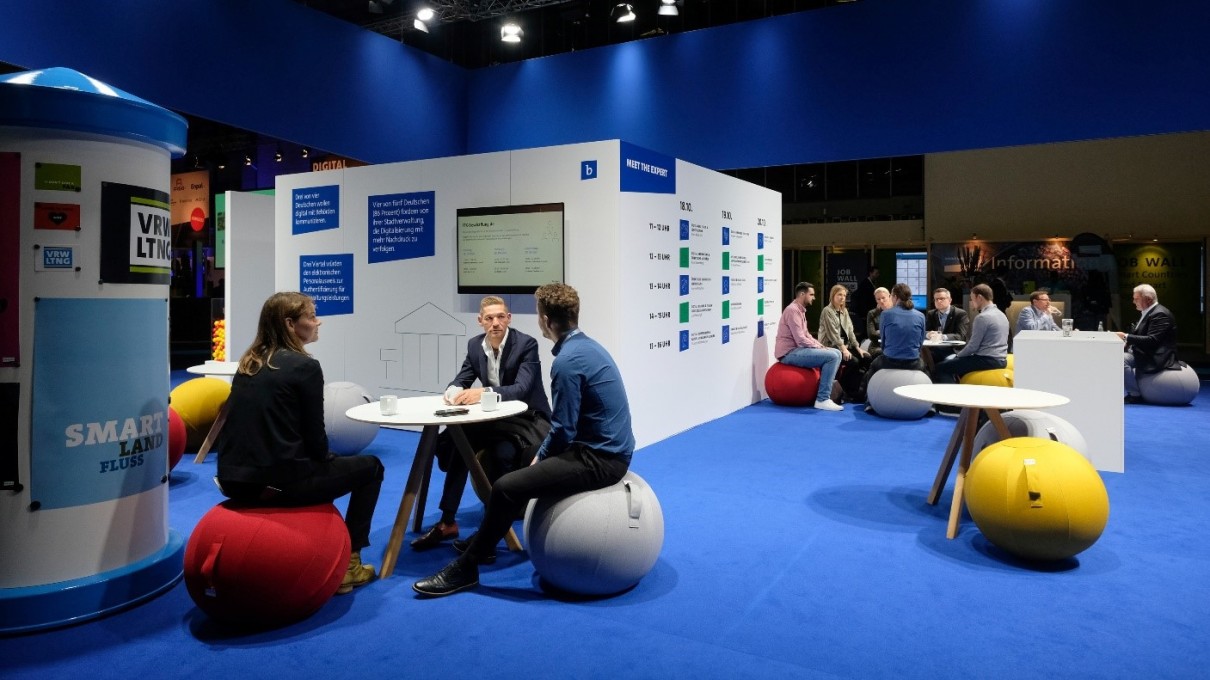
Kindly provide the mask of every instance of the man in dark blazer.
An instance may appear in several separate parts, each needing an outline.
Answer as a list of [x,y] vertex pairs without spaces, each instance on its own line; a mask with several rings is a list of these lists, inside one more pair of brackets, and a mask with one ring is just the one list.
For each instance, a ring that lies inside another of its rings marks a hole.
[[950,291],[944,287],[939,287],[933,291],[934,307],[926,313],[926,333],[930,334],[930,339],[957,341],[968,341],[970,333],[970,318],[966,311],[953,305]]
[[1126,391],[1126,403],[1136,403],[1141,400],[1136,378],[1137,373],[1149,374],[1165,370],[1175,370],[1180,368],[1176,350],[1177,332],[1174,318],[1170,310],[1159,304],[1155,290],[1150,284],[1140,284],[1133,289],[1133,303],[1142,315],[1130,333],[1120,332],[1115,333],[1125,342],[1124,364],[1125,368],[1124,379]]
[[[934,307],[926,312],[926,332],[928,340],[969,341],[971,321],[967,312],[958,306],[952,304],[951,293],[948,288],[940,287],[933,291]],[[944,359],[954,351],[952,346],[933,346],[928,348],[932,356],[934,364]]]
[[[485,332],[468,340],[466,357],[460,371],[444,393],[446,402],[455,405],[478,404],[484,392],[490,390],[498,393],[503,401],[521,400],[527,404],[528,410],[512,417],[462,426],[473,450],[484,451],[484,466],[490,480],[529,464],[550,428],[551,409],[542,383],[542,371],[536,339],[510,327],[511,315],[503,299],[490,295],[481,301],[478,321]],[[423,535],[410,543],[414,550],[426,550],[458,536],[457,513],[469,472],[451,439],[444,431],[437,441],[438,464],[447,472],[440,504],[441,519]],[[477,380],[481,387],[471,387]]]

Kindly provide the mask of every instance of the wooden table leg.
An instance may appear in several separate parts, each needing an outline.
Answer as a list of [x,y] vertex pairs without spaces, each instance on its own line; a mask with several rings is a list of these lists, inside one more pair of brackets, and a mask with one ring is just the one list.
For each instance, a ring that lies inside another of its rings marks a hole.
[[419,489],[416,504],[416,511],[414,515],[413,527],[413,531],[420,533],[423,531],[423,518],[426,506],[428,492],[430,485],[432,468],[435,455],[429,455],[427,458],[421,477],[421,485]]
[[[473,450],[461,427],[457,426],[446,426],[453,440],[469,471],[473,489],[482,501],[486,502],[491,489],[491,485],[482,467],[476,458]],[[521,551],[521,544],[511,526],[505,536],[506,544],[511,552]]]
[[221,431],[227,416],[227,406],[228,402],[225,401],[219,409],[218,413],[194,460],[195,464],[204,463],[208,453]]
[[388,578],[393,572],[406,530],[409,517],[411,513],[428,463],[434,455],[438,426],[425,426],[413,461],[387,547],[383,556],[380,578]]
[[966,419],[962,447],[962,453],[959,461],[947,531],[947,538],[952,539],[957,535],[958,527],[964,500],[964,491],[965,477],[971,461],[974,441],[978,423],[978,409],[972,408],[964,408],[962,414]]
[[984,409],[985,412],[1001,440],[1007,439],[1013,436],[1009,430],[998,409]]
[[968,411],[964,408],[960,413],[939,468],[933,485],[927,498],[927,503],[934,506],[939,500],[940,495],[943,490],[962,442],[968,416]]

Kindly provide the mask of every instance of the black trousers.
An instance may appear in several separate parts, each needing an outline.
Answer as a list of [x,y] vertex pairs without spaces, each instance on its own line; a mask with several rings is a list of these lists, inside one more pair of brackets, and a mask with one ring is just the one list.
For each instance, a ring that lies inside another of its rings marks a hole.
[[960,356],[945,360],[936,364],[933,376],[933,383],[958,383],[961,376],[974,371],[1001,368],[1005,368],[1007,364],[1006,359],[979,355],[971,355],[967,356]]
[[[461,426],[473,451],[484,451],[480,461],[489,480],[494,484],[497,479],[507,473],[528,466],[550,427],[549,419],[545,415],[532,411],[505,419]],[[469,475],[469,471],[447,430],[437,438],[437,462],[446,473],[439,507],[444,514],[453,515],[458,510]]]
[[573,444],[564,453],[546,458],[534,464],[502,476],[493,486],[479,530],[465,553],[466,559],[476,559],[493,551],[530,499],[563,498],[578,493],[611,486],[622,479],[629,467],[629,460],[620,457],[601,453],[581,444]]
[[[377,456],[367,455],[348,456],[336,456],[317,462],[314,474],[295,481],[267,482],[263,484],[219,480],[224,495],[239,502],[266,507],[293,507],[327,503],[350,493],[345,519],[350,538],[352,551],[356,552],[369,545],[370,526],[384,476],[384,468]],[[267,471],[266,480],[272,480],[271,471]]]

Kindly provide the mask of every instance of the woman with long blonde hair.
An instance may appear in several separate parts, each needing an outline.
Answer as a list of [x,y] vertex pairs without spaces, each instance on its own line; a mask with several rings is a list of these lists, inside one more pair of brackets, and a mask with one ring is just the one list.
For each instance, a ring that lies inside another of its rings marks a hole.
[[827,304],[822,308],[819,324],[819,341],[826,347],[835,348],[841,352],[841,367],[837,377],[833,400],[839,402],[836,389],[842,390],[845,398],[852,402],[864,402],[865,396],[861,391],[862,379],[871,359],[869,353],[861,349],[855,333],[853,324],[847,308],[848,288],[840,283],[831,288]]
[[317,316],[313,299],[299,292],[279,292],[271,296],[262,307],[255,340],[241,358],[228,401],[226,422],[218,438],[218,481],[225,496],[241,502],[265,506],[298,506],[325,503],[351,493],[345,518],[353,553],[338,593],[345,593],[374,579],[374,567],[361,562],[360,551],[369,545],[370,526],[385,470],[377,457],[371,455],[337,456],[329,452],[324,422],[324,380],[320,365],[304,348],[317,340],[322,322]]

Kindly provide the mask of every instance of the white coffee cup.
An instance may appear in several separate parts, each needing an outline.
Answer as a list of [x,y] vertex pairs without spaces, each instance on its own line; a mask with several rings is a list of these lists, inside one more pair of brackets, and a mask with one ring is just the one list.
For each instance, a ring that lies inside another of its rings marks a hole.
[[493,411],[497,410],[500,401],[500,397],[499,393],[485,391],[482,393],[480,403],[483,411]]
[[382,395],[379,401],[380,411],[382,415],[395,415],[398,411],[398,399],[397,395]]

